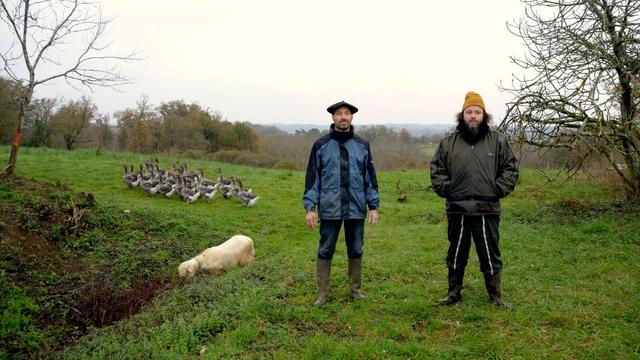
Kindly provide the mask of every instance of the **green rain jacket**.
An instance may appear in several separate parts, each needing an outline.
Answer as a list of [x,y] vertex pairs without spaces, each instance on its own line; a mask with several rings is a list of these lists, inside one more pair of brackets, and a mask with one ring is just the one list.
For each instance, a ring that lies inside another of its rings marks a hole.
[[464,139],[460,131],[447,135],[440,143],[438,149],[431,162],[431,176],[432,188],[439,196],[447,199],[446,206],[446,212],[450,214],[480,215],[485,214],[500,214],[500,199],[511,193],[514,189],[519,175],[518,162],[507,141],[506,137],[494,130],[489,130],[477,143],[471,144]]

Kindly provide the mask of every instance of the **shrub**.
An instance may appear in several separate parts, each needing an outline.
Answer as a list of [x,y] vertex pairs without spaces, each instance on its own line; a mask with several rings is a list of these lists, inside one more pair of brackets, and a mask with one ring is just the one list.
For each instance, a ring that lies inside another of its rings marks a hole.
[[261,153],[256,153],[248,151],[232,150],[222,150],[213,154],[212,160],[236,164],[253,166],[260,167],[271,167],[276,163],[276,159],[269,155]]
[[197,160],[205,158],[205,152],[201,150],[197,150],[192,149],[182,152],[181,156],[186,158],[195,159]]
[[273,164],[273,169],[292,170],[299,170],[298,166],[291,160],[279,160],[274,166]]
[[241,151],[237,150],[223,150],[215,153],[211,156],[212,160],[224,162],[229,163],[235,163],[236,158],[240,155]]

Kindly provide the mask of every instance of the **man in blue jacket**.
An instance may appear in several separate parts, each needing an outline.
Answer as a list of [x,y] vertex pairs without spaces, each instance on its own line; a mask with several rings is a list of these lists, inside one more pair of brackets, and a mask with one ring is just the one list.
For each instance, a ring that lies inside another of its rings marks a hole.
[[354,114],[359,110],[348,102],[341,101],[327,108],[328,112],[332,114],[333,121],[329,133],[319,138],[312,147],[307,169],[303,202],[306,213],[306,224],[309,229],[315,229],[319,216],[320,222],[320,237],[317,255],[317,281],[320,295],[313,305],[320,306],[327,302],[328,298],[331,263],[340,230],[344,223],[345,238],[349,260],[348,271],[351,287],[352,296],[357,299],[365,298],[360,289],[364,234],[364,220],[369,208],[369,223],[375,225],[378,219],[379,195],[376,174],[368,141],[354,134],[354,129],[351,124]]

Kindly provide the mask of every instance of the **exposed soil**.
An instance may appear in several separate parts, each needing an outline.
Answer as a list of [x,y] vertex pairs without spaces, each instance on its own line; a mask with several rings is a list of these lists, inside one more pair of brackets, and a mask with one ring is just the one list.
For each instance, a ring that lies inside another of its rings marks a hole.
[[[49,184],[21,178],[9,179],[0,179],[0,268],[14,285],[26,290],[29,296],[37,302],[42,311],[33,318],[35,326],[41,329],[57,326],[56,337],[45,341],[43,351],[59,349],[85,334],[90,328],[108,325],[131,316],[159,294],[171,288],[174,282],[167,278],[139,279],[128,279],[131,286],[125,290],[109,282],[108,269],[100,269],[93,260],[90,251],[79,251],[64,246],[65,238],[78,236],[98,223],[94,220],[100,216],[94,209],[95,200],[92,194],[75,194],[62,184]],[[13,349],[8,349],[11,357]]]

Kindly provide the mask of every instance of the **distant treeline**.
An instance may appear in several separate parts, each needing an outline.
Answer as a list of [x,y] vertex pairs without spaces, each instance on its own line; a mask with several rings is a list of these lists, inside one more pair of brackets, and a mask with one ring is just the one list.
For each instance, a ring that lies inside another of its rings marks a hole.
[[[141,97],[134,108],[128,108],[115,112],[112,119],[107,115],[99,113],[97,106],[87,96],[76,100],[66,100],[50,98],[37,98],[30,104],[27,118],[24,124],[21,144],[25,146],[65,148],[71,150],[78,148],[103,148],[115,151],[128,151],[146,154],[161,153],[201,159],[207,159],[254,166],[290,169],[305,169],[310,149],[314,141],[328,131],[331,120],[328,114],[326,127],[319,129],[299,130],[294,133],[288,133],[275,127],[228,121],[218,112],[208,110],[195,103],[188,104],[181,100],[163,102],[158,106],[151,106],[147,97]],[[356,133],[370,141],[376,167],[381,170],[405,168],[422,168],[427,167],[434,149],[444,134],[423,135],[415,138],[407,129],[396,131],[384,126],[373,126],[359,125],[356,118],[354,122]],[[0,141],[4,144],[10,144],[13,140],[18,109],[17,96],[22,89],[17,83],[0,78]],[[579,155],[564,149],[542,150],[530,146],[522,147],[514,145],[523,166],[541,168],[557,167]]]
[[[228,121],[218,112],[209,110],[194,103],[189,104],[181,100],[163,102],[158,106],[151,106],[147,97],[142,97],[134,107],[116,111],[111,119],[107,114],[101,114],[90,98],[84,97],[77,100],[64,100],[56,98],[35,98],[29,106],[27,117],[23,125],[21,142],[22,146],[64,148],[71,150],[78,148],[103,148],[115,151],[128,151],[146,154],[160,153],[215,160],[255,166],[294,169],[305,169],[312,143],[328,130],[331,120],[327,114],[327,128],[321,129],[302,130],[290,134],[273,127]],[[442,134],[414,137],[406,130],[398,132],[382,126],[359,126],[355,120],[357,134],[371,141],[374,160],[379,170],[390,169],[425,167],[429,160],[425,154],[425,147],[438,142]],[[0,78],[0,141],[4,144],[9,144],[13,141],[18,111],[18,95],[23,87],[12,81]]]
[[[405,129],[397,132],[380,125],[371,126],[367,125],[358,125],[355,118],[354,125],[356,134],[370,141],[375,167],[382,170],[405,168],[424,168],[430,159],[425,148],[434,146],[441,139],[443,134],[425,135],[418,137],[414,137]],[[272,126],[253,125],[259,136],[259,147],[262,152],[278,159],[288,159],[289,167],[302,169],[306,167],[311,146],[315,140],[328,131],[331,120],[328,115],[326,128],[321,129],[299,130],[292,134],[287,133]]]
[[[162,153],[200,159],[207,159],[254,166],[290,169],[305,169],[310,149],[314,141],[328,131],[331,120],[327,114],[327,127],[320,129],[299,130],[294,133],[288,133],[275,127],[228,121],[218,112],[208,110],[195,103],[188,104],[181,100],[163,102],[158,106],[151,106],[147,97],[142,97],[133,108],[128,108],[115,112],[112,119],[107,115],[99,113],[97,106],[87,96],[76,100],[66,100],[50,98],[37,98],[32,101],[23,128],[21,144],[25,146],[64,148],[71,150],[78,148],[103,148],[115,151],[128,151],[146,154]],[[381,170],[405,168],[423,168],[428,166],[432,154],[443,134],[412,136],[408,130],[395,131],[387,127],[358,125],[357,117],[354,121],[356,133],[370,141],[376,167]],[[556,168],[567,162],[578,162],[584,151],[572,151],[565,149],[541,149],[530,146],[519,146],[514,142],[514,149],[523,166],[537,168]],[[18,111],[17,94],[23,89],[15,82],[0,78],[0,140],[2,144],[10,144],[13,140]],[[594,158],[589,163],[600,167],[600,159]]]

